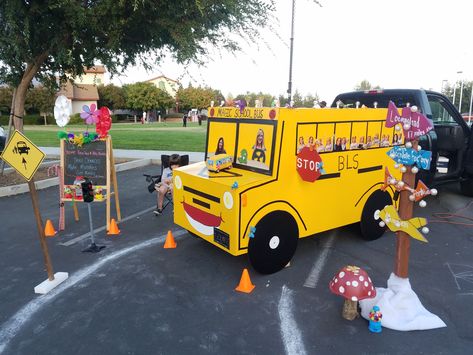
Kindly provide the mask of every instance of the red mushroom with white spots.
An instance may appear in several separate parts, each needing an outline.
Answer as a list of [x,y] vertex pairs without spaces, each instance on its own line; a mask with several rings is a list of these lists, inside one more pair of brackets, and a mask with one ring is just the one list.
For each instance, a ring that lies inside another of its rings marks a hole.
[[345,298],[342,314],[343,318],[348,320],[352,320],[359,316],[357,308],[358,302],[360,300],[368,298],[372,298],[376,296],[376,291],[368,274],[362,269],[356,266],[344,266],[334,277],[329,284],[329,287],[332,292]]

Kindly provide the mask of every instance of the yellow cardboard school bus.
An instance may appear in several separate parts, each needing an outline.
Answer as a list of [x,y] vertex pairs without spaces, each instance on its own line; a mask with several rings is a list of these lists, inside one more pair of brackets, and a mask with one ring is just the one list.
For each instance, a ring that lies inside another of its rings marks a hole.
[[[209,111],[205,160],[174,170],[174,221],[183,228],[232,255],[248,254],[252,266],[260,273],[272,273],[281,269],[290,261],[296,250],[298,239],[360,221],[362,237],[371,240],[378,238],[385,232],[374,218],[375,211],[392,203],[393,190],[382,191],[386,166],[398,178],[397,170],[392,169],[393,161],[386,153],[394,143],[398,144],[404,138],[393,128],[385,128],[386,109],[360,109],[356,110],[291,108],[253,108],[211,107]],[[208,169],[205,161],[217,152],[217,145],[233,158],[233,168],[216,173]]]

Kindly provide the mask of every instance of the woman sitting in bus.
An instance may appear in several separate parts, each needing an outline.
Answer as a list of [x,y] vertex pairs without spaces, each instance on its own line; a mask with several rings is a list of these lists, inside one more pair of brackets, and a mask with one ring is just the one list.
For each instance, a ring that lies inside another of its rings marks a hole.
[[402,144],[401,137],[401,136],[395,133],[393,136],[393,140],[392,145],[398,145]]
[[318,153],[323,152],[325,151],[325,147],[322,141],[322,139],[316,139],[316,150]]
[[299,144],[297,150],[298,154],[305,146],[304,140],[303,136],[300,136],[299,139]]
[[332,138],[327,138],[325,148],[325,152],[330,152],[334,149],[333,148]]
[[316,143],[315,145],[313,136],[309,136],[308,141],[307,147],[311,150],[309,151],[314,151],[316,148]]
[[341,141],[341,150],[344,151],[347,149],[347,138],[345,137],[343,137]]
[[388,135],[383,135],[381,140],[380,145],[382,147],[386,147],[390,145],[390,136]]
[[341,145],[342,139],[339,137],[337,137],[335,142],[334,151],[340,151],[342,150],[342,146]]
[[264,132],[262,129],[258,129],[256,139],[255,145],[252,147],[253,151],[252,158],[250,159],[260,162],[264,163],[265,161],[265,156],[266,148],[264,142]]
[[364,136],[360,136],[359,140],[358,149],[366,149],[366,144],[364,142]]
[[377,132],[374,136],[372,144],[372,147],[377,147],[379,144],[380,143],[379,139],[379,135]]
[[222,154],[226,154],[226,150],[224,148],[224,139],[225,138],[221,137],[218,139],[217,148],[215,152],[215,155]]
[[358,143],[356,141],[356,136],[352,136],[351,140],[350,149],[350,150],[357,149],[358,149]]

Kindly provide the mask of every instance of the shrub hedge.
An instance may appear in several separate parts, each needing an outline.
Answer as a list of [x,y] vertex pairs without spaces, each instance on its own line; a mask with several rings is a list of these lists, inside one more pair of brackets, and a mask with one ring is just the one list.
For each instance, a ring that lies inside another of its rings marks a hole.
[[[44,125],[44,117],[38,114],[31,114],[29,115],[25,115],[23,119],[23,124],[26,125]],[[8,126],[9,122],[9,115],[3,115],[1,116],[0,117],[0,124],[3,126]],[[55,124],[55,120],[53,116],[52,115],[48,115],[47,117],[47,121],[48,125],[51,124]]]

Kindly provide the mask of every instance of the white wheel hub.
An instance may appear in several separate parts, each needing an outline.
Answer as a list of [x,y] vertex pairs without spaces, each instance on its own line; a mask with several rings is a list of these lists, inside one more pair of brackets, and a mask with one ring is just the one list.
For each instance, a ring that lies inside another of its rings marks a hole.
[[277,236],[273,236],[270,240],[269,242],[269,246],[271,249],[275,249],[279,246],[280,240],[281,239]]

